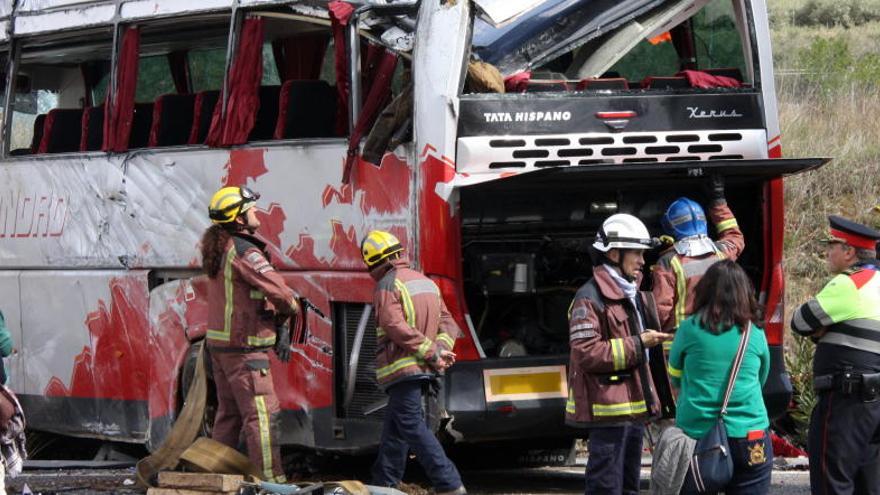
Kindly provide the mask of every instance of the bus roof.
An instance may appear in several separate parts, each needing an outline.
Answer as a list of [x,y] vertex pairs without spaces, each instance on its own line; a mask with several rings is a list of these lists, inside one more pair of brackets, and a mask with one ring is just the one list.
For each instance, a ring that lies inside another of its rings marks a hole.
[[[14,0],[0,0],[0,42],[8,41],[9,33],[13,32],[15,36],[21,36],[90,27],[110,26],[118,22],[127,22],[188,14],[218,12],[231,12],[236,0],[200,0],[196,2],[184,2],[180,0],[56,0],[19,0],[17,7],[13,10]],[[316,0],[283,1],[273,0],[238,0],[238,6],[242,8],[288,6],[295,13],[324,19],[328,18],[326,1]]]

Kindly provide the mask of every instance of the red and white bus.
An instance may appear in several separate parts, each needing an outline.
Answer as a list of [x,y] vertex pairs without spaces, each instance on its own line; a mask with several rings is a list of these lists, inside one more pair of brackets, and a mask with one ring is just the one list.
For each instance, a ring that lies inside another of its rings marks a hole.
[[[33,429],[156,446],[166,435],[180,406],[184,371],[194,343],[205,331],[204,279],[199,272],[198,242],[208,223],[206,205],[212,193],[223,185],[246,185],[262,193],[261,222],[276,265],[290,285],[326,312],[326,319],[310,313],[310,332],[295,343],[290,364],[271,361],[282,410],[284,444],[340,452],[362,451],[378,444],[383,395],[374,382],[374,326],[368,308],[373,285],[360,260],[358,242],[372,228],[388,229],[402,239],[416,265],[436,282],[465,335],[455,346],[460,360],[445,377],[442,426],[458,442],[571,439],[576,433],[563,427],[568,337],[565,311],[574,292],[591,274],[586,248],[602,219],[612,212],[634,212],[659,234],[659,216],[671,200],[694,192],[705,174],[725,174],[729,200],[749,243],[741,260],[759,288],[775,365],[765,393],[773,411],[782,412],[791,393],[783,362],[782,175],[820,165],[820,160],[783,160],[781,155],[766,7],[762,0],[614,1],[560,0],[511,2],[495,0],[373,3],[255,0],[37,0],[0,2],[0,56],[6,69],[0,192],[0,305],[18,348],[6,365]],[[392,97],[403,95],[412,81],[413,109],[391,139],[398,144],[374,166],[351,152]],[[495,67],[507,82],[507,92],[477,92],[467,68],[476,59]]]

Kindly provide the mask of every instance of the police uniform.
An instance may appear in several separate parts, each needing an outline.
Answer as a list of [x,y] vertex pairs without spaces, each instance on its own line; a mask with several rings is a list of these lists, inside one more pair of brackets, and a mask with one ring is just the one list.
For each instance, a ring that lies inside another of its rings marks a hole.
[[[808,442],[810,461],[811,492],[823,494],[880,494],[880,368],[880,276],[877,259],[858,262],[833,278],[815,297],[794,311],[791,326],[796,333],[813,338],[817,343],[813,365],[814,387],[818,396],[818,402],[811,416]],[[873,250],[880,236],[880,232],[840,217],[830,216],[831,242],[845,243],[855,248]]]

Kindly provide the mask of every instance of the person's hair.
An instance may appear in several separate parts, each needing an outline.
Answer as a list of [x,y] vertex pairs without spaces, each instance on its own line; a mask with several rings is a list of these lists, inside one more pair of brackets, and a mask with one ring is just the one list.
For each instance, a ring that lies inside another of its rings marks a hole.
[[208,228],[203,235],[201,242],[201,250],[203,271],[210,278],[215,278],[219,272],[227,245],[231,235],[229,229],[223,224],[215,224]]
[[717,334],[730,330],[734,325],[738,325],[741,332],[749,322],[756,321],[758,316],[758,305],[754,295],[753,285],[744,270],[736,263],[730,260],[722,260],[712,265],[695,287],[694,313],[698,315],[700,324],[711,332]]

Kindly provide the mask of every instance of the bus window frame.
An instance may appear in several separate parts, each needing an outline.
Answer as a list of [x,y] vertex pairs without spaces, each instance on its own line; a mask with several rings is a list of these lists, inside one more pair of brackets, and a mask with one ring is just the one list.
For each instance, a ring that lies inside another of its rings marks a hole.
[[[91,31],[99,30],[103,27],[89,26],[81,29],[65,29],[55,32],[21,36],[17,37],[11,35],[7,48],[8,57],[6,67],[6,86],[4,96],[4,112],[0,128],[0,161],[32,159],[37,156],[42,156],[37,154],[17,156],[10,155],[12,120],[14,111],[13,106],[15,87],[9,84],[17,79],[21,61],[21,53],[23,49],[28,49],[27,45],[35,40],[57,44],[71,37],[75,38]],[[118,33],[120,22],[110,26],[103,26],[108,32],[112,30],[111,63],[107,92],[112,90],[115,83],[117,44]],[[49,156],[76,154],[81,155],[91,155],[106,152],[100,151],[53,153]]]
[[[349,128],[346,135],[320,138],[300,138],[278,139],[250,142],[239,146],[246,147],[255,145],[273,147],[284,143],[304,145],[348,141],[354,129],[360,106],[355,96],[360,92],[360,38],[384,45],[368,33],[360,29],[359,17],[369,12],[375,12],[386,15],[418,13],[418,2],[400,4],[380,5],[366,5],[359,8],[353,13],[344,33],[347,46],[347,68],[349,76],[349,95],[348,102]],[[231,65],[238,52],[238,43],[244,19],[248,16],[286,19],[329,27],[332,23],[327,19],[295,13],[289,14],[265,10],[267,5],[240,7],[236,2],[229,13],[229,26],[227,38],[223,83],[220,91],[221,115],[226,116],[228,103]],[[83,29],[65,29],[54,32],[20,36],[12,36],[8,44],[7,75],[6,91],[3,96],[7,110],[14,99],[14,89],[10,84],[20,67],[21,49],[32,40],[62,40],[96,27],[90,26]],[[106,26],[112,33],[109,81],[107,90],[112,104],[118,95],[118,77],[119,53],[124,31],[127,27],[148,25],[154,21],[167,21],[178,16],[158,16],[154,19],[122,19],[117,15],[111,25]],[[6,111],[0,124],[0,160],[24,160],[47,157],[39,154],[16,156],[9,155],[11,123],[13,112]],[[129,150],[124,153],[158,151],[168,149],[180,150],[212,149],[203,143]],[[62,153],[52,153],[49,157],[94,155],[102,156],[110,153],[103,151],[73,151]],[[180,17],[187,18],[218,14],[198,13]],[[412,53],[398,51],[399,56],[411,59]],[[113,109],[111,104],[107,112],[112,113]],[[386,46],[389,51],[394,49]]]
[[7,130],[11,128],[12,116],[11,106],[15,88],[11,86],[16,79],[19,56],[18,44],[13,38],[7,46],[6,81],[5,91],[3,96],[4,100],[3,118],[0,124],[0,157],[7,158],[11,134]]

